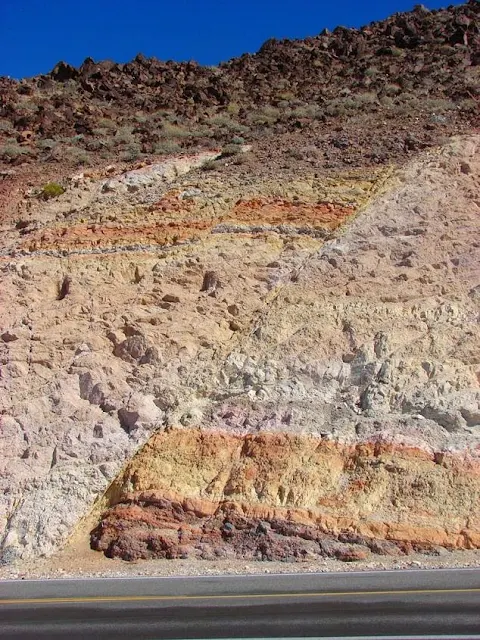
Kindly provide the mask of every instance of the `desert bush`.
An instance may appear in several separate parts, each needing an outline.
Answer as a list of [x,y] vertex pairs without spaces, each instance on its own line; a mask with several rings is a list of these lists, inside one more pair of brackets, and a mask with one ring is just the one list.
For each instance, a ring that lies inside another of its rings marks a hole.
[[229,131],[239,133],[244,133],[250,130],[248,127],[234,120],[227,114],[218,114],[211,117],[208,121],[208,125],[220,128]]
[[164,138],[187,138],[190,136],[190,132],[186,129],[180,125],[171,123],[167,120],[162,123],[162,129],[159,131],[159,135]]
[[98,125],[100,129],[105,129],[113,131],[117,128],[117,124],[110,119],[106,118],[103,118],[98,121]]
[[222,148],[221,155],[221,157],[228,157],[236,155],[241,152],[239,145],[233,144],[228,144]]
[[345,105],[344,100],[340,98],[336,98],[328,102],[324,108],[324,112],[328,115],[334,117],[345,115],[347,109]]
[[470,112],[476,113],[478,109],[478,104],[476,100],[472,98],[468,98],[470,99],[465,99],[461,100],[458,104],[458,107],[461,111]]
[[0,158],[5,161],[9,162],[15,160],[19,157],[23,155],[27,155],[29,150],[19,145],[15,142],[8,142],[4,146],[0,148]]
[[84,166],[90,164],[90,158],[88,152],[82,149],[75,147],[66,147],[61,150],[61,153],[66,160],[71,163],[77,166]]
[[208,124],[215,126],[228,128],[232,124],[232,119],[228,113],[219,113],[221,114],[216,114],[212,116],[208,119]]
[[128,126],[122,126],[115,132],[114,140],[116,144],[130,144],[134,142],[135,138],[132,132],[132,127]]
[[384,86],[383,90],[386,96],[394,96],[398,95],[402,93],[402,88],[397,84],[392,83],[388,83]]
[[37,141],[37,147],[40,149],[50,150],[54,148],[58,145],[58,141],[48,138],[44,139],[42,139]]
[[138,159],[141,155],[141,147],[138,142],[132,141],[127,144],[124,151],[121,155],[121,159],[125,161],[130,162]]
[[456,109],[456,104],[451,100],[439,98],[430,98],[423,101],[423,105],[424,109],[437,113],[442,113]]
[[144,124],[148,122],[149,121],[149,117],[146,115],[141,113],[137,113],[136,115],[135,113],[134,119],[137,123],[142,124]]
[[282,114],[281,110],[275,107],[269,105],[264,107],[257,111],[253,112],[248,115],[248,121],[256,125],[264,125],[268,126],[274,124],[278,121]]
[[248,163],[250,154],[248,153],[240,153],[232,157],[231,164],[236,165],[236,166]]
[[395,105],[395,103],[393,99],[389,96],[381,96],[383,97],[379,98],[380,104],[384,107],[388,109],[393,109]]
[[297,107],[290,112],[290,115],[296,118],[310,118],[314,119],[319,118],[323,115],[323,109],[319,105],[313,104],[302,106]]
[[172,123],[167,120],[162,123],[162,129],[158,132],[160,137],[168,139],[183,139],[191,137],[203,137],[208,135],[208,130],[204,129],[195,129],[191,130],[179,124]]
[[211,159],[213,160],[209,160],[202,165],[201,169],[204,171],[210,171],[215,170],[221,167],[221,165],[218,161]]
[[164,140],[164,141],[157,143],[154,148],[154,153],[157,154],[166,155],[175,154],[181,152],[181,146],[176,142],[172,140]]
[[333,117],[345,115],[347,113],[362,109],[366,106],[373,105],[378,102],[378,97],[376,93],[372,92],[367,92],[350,95],[352,96],[335,98],[327,103],[323,111],[328,115]]
[[240,107],[241,106],[236,103],[232,102],[227,105],[227,106],[226,110],[228,114],[233,115],[237,115],[240,111]]
[[0,120],[0,132],[11,134],[15,132],[14,128],[12,124],[9,120],[2,120],[4,119]]
[[37,113],[39,109],[39,107],[36,103],[32,101],[30,97],[27,97],[27,99],[23,99],[15,105],[16,111],[17,113],[21,113],[31,115]]
[[293,100],[297,99],[296,98],[295,94],[293,92],[289,91],[282,91],[276,95],[276,99],[280,101],[285,101],[289,103]]
[[97,137],[100,138],[106,137],[110,137],[113,135],[113,131],[107,128],[99,127],[92,129],[93,134]]
[[85,146],[88,151],[93,151],[108,150],[112,149],[115,143],[113,138],[109,137],[103,138],[105,137],[96,138],[87,140]]
[[55,182],[49,182],[43,186],[39,193],[39,198],[45,200],[53,199],[61,195],[65,192],[65,188],[59,184]]
[[322,157],[322,152],[314,145],[309,145],[299,148],[295,148],[291,149],[287,152],[289,156],[294,158],[298,160],[316,160]]

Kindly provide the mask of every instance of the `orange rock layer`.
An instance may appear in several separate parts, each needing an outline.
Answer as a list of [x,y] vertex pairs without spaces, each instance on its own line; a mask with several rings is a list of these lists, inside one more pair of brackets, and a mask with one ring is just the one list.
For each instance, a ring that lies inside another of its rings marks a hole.
[[[155,435],[111,486],[107,495],[109,508],[104,514],[95,535],[95,547],[104,550],[118,544],[123,550],[144,544],[133,541],[139,537],[145,542],[145,522],[151,522],[146,529],[173,530],[183,522],[189,529],[192,550],[203,536],[203,545],[220,544],[222,555],[230,549],[238,558],[246,544],[250,550],[246,557],[260,553],[248,536],[265,524],[272,532],[269,543],[276,558],[290,557],[292,543],[299,554],[309,539],[308,553],[316,551],[310,544],[313,538],[320,545],[349,542],[373,552],[387,542],[403,553],[413,549],[431,550],[438,547],[464,549],[480,548],[480,452],[459,454],[436,452],[379,441],[347,445],[306,435],[270,434],[238,436],[224,433],[186,430],[166,430]],[[226,522],[233,526],[232,536],[220,535]],[[291,536],[285,533],[285,522],[292,528]],[[205,536],[205,526],[213,537]]]
[[177,193],[171,193],[147,208],[141,222],[120,221],[103,224],[75,224],[45,229],[30,235],[22,244],[21,248],[29,251],[59,249],[70,250],[103,247],[148,244],[167,245],[197,239],[207,234],[220,223],[245,226],[273,226],[286,225],[290,227],[310,227],[314,230],[332,231],[343,224],[355,211],[354,207],[328,203],[311,204],[272,198],[260,198],[238,201],[232,210],[219,217],[203,217],[196,209],[196,204],[190,200],[182,200]]

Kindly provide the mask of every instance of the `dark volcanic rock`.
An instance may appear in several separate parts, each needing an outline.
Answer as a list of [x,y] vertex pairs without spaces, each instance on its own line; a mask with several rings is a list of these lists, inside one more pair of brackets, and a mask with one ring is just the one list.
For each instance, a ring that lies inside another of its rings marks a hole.
[[[211,137],[221,144],[231,142],[233,131],[248,131],[250,140],[262,137],[266,129],[274,128],[276,133],[331,129],[331,121],[344,121],[361,113],[370,113],[382,122],[387,118],[392,128],[408,121],[405,131],[410,131],[413,122],[417,128],[440,108],[449,111],[447,126],[471,126],[479,122],[474,100],[479,88],[474,68],[480,62],[479,1],[471,0],[465,4],[433,12],[419,8],[358,29],[338,28],[304,40],[268,40],[255,55],[247,54],[215,67],[203,67],[194,62],[165,62],[140,55],[126,65],[87,58],[78,69],[60,61],[50,74],[20,81],[0,78],[0,117],[8,122],[15,132],[31,131],[31,141],[23,144],[30,154],[7,149],[0,161],[9,164],[34,161],[39,156],[46,162],[58,162],[59,153],[64,163],[98,162],[98,150],[102,151],[104,159],[118,155],[118,149],[128,158],[137,153],[152,153],[155,145],[173,127],[181,125],[181,148],[211,144]],[[345,165],[358,161],[353,150],[346,154],[347,146],[356,147],[355,142],[342,135],[334,139]],[[368,151],[374,162],[385,162],[393,151],[386,140],[380,152]],[[64,153],[47,151],[52,140],[62,141]],[[5,122],[0,134],[0,143],[13,137]],[[25,110],[24,95],[34,98],[34,109]],[[41,139],[50,141],[38,146]],[[379,128],[372,123],[371,132]]]

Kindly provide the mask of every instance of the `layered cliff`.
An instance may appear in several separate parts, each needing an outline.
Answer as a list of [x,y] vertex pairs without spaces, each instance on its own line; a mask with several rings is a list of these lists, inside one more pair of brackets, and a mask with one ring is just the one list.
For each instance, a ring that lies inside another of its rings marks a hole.
[[[267,42],[260,52],[212,69],[139,59],[127,65],[87,62],[78,70],[61,64],[48,76],[17,82],[1,79],[1,136],[18,149],[1,157],[0,334],[0,544],[3,564],[53,554],[75,537],[110,557],[141,558],[360,559],[375,554],[439,553],[441,549],[477,549],[480,544],[480,327],[480,139],[476,132],[478,73],[477,1],[440,11],[416,10],[358,30],[341,29],[302,42]],[[133,125],[130,107],[134,94],[140,100]]]
[[[2,383],[4,558],[8,560],[57,550],[120,471],[123,464],[157,429],[161,431],[135,461],[139,483],[130,487],[135,496],[152,490],[156,499],[195,499],[209,504],[201,514],[212,513],[228,499],[253,518],[286,517],[286,512],[313,514],[303,524],[321,524],[324,534],[354,534],[411,543],[467,547],[478,545],[479,372],[478,367],[478,137],[458,138],[397,171],[364,170],[322,179],[305,175],[291,182],[258,181],[242,188],[236,181],[194,168],[197,159],[179,161],[193,173],[153,179],[151,167],[116,178],[79,178],[54,202],[31,205],[25,222],[8,232],[3,265],[2,345],[4,368]],[[248,482],[232,461],[246,435],[260,432],[289,434],[258,445],[260,464]],[[214,455],[192,448],[188,457],[189,436],[175,444],[162,430],[170,425],[205,430]],[[145,210],[157,221],[160,239],[129,236]],[[110,531],[130,489],[116,493],[119,504],[108,498]],[[185,229],[181,238],[166,243],[163,234],[166,218]],[[318,476],[305,468],[303,450],[319,450]],[[162,462],[150,478],[149,452],[158,444]],[[218,488],[208,489],[224,456],[226,460]],[[78,218],[87,211],[95,221],[89,230]],[[129,184],[152,177],[146,187],[131,190]],[[354,460],[366,445],[364,468]],[[241,483],[225,493],[228,476]],[[158,194],[174,205],[156,207]],[[257,212],[253,227],[247,217],[252,208]],[[190,464],[201,460],[198,477]],[[270,450],[278,457],[277,477]],[[282,475],[287,458],[290,480]],[[443,506],[451,505],[450,522]],[[72,214],[72,201],[82,205]],[[41,207],[42,229],[36,227]]]
[[271,433],[241,436],[198,429],[166,430],[154,436],[111,486],[106,496],[108,508],[91,534],[92,548],[104,551],[108,557],[120,557],[127,560],[154,558],[237,558],[290,561],[332,557],[347,561],[364,559],[371,554],[399,556],[413,551],[436,552],[438,547],[468,549],[480,548],[480,451],[453,454],[442,451],[429,452],[403,444],[394,444],[373,433],[370,441],[348,445],[314,436]]

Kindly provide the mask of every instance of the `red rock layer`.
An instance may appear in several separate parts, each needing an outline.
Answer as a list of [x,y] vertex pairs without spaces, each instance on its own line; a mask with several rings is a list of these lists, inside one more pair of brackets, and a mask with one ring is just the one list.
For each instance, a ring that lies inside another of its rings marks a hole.
[[343,224],[354,212],[354,207],[328,203],[314,204],[288,201],[283,199],[261,198],[239,201],[231,211],[220,217],[202,217],[195,209],[195,203],[188,200],[181,200],[176,193],[170,193],[156,203],[148,207],[141,223],[134,223],[127,221],[110,222],[106,224],[75,224],[44,229],[28,236],[20,248],[30,251],[59,249],[70,250],[138,244],[150,244],[167,245],[199,238],[207,234],[219,223],[228,221],[230,224],[271,226],[282,225],[331,231]]
[[429,553],[438,553],[434,545],[384,540],[366,537],[350,532],[346,532],[337,536],[326,533],[321,525],[311,526],[298,523],[290,513],[283,517],[263,518],[243,515],[236,503],[225,503],[219,507],[190,500],[179,501],[160,496],[154,493],[143,493],[112,508],[91,533],[91,545],[93,549],[103,551],[107,557],[118,557],[129,561],[141,559],[162,558],[168,559],[191,558],[212,560],[219,558],[239,558],[254,560],[306,561],[321,557],[331,557],[347,562],[366,559],[371,553],[394,556],[405,555],[414,550]]
[[93,548],[126,559],[154,557],[242,557],[252,559],[299,559],[316,556],[329,556],[352,560],[373,553],[403,554],[413,550],[435,552],[440,548],[480,548],[480,464],[476,454],[430,453],[421,449],[378,441],[346,446],[314,437],[267,433],[242,436],[193,430],[168,430],[156,434],[113,484],[108,495],[110,507],[103,515],[91,538]]
[[296,225],[310,225],[332,230],[344,223],[346,219],[354,213],[354,206],[344,206],[332,203],[307,203],[299,201],[293,201],[277,198],[255,198],[237,202],[229,216],[229,220],[245,224]]

